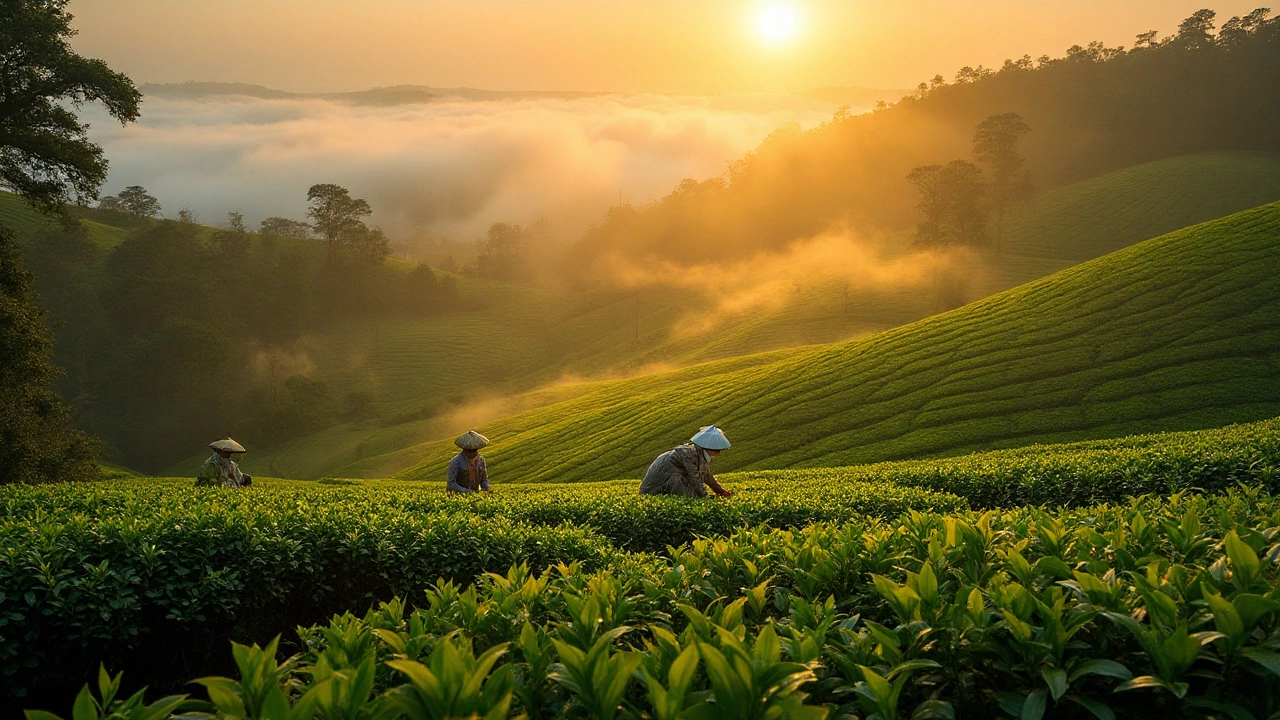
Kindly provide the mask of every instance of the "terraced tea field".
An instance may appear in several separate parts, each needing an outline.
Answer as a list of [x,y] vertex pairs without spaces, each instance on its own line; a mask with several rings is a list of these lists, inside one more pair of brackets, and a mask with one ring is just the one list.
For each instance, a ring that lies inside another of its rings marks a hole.
[[[492,466],[525,481],[568,481],[639,475],[657,453],[689,437],[701,424],[718,423],[736,444],[718,460],[727,469],[831,466],[1077,439],[1113,437],[1146,430],[1206,427],[1272,416],[1280,411],[1280,377],[1275,372],[1280,330],[1280,205],[1270,205],[1160,237],[951,312],[862,340],[794,352],[767,364],[721,372],[690,370],[598,385],[580,397],[483,426],[494,441],[488,454]],[[430,476],[452,454],[446,440],[420,447],[424,463],[400,475],[408,479]]]
[[[476,330],[458,348],[458,358],[469,358],[469,366],[437,373],[446,351],[439,350],[438,329],[426,324],[380,326],[376,340],[369,328],[352,328],[330,345],[358,350],[360,358],[385,357],[377,376],[391,378],[384,393],[403,406],[438,405],[456,389],[440,387],[440,378],[463,377],[489,387],[482,399],[502,398],[502,403],[483,402],[484,413],[465,413],[377,428],[342,426],[249,460],[263,472],[299,477],[340,476],[379,477],[406,469],[420,460],[423,451],[412,447],[431,438],[449,436],[465,425],[476,425],[588,391],[586,387],[526,395],[521,390],[568,377],[589,378],[621,369],[656,369],[754,353],[766,349],[839,341],[910,323],[941,309],[933,288],[888,293],[832,281],[797,284],[787,302],[736,317],[702,334],[671,335],[671,326],[691,308],[672,303],[669,293],[641,292],[585,311],[532,290],[488,288],[472,295],[490,308],[474,316]],[[1190,224],[1209,220],[1280,198],[1280,158],[1245,155],[1196,155],[1147,164],[1044,193],[1010,216],[1001,250],[979,253],[973,261],[987,270],[964,291],[971,300],[1040,278],[1080,262]],[[535,309],[567,318],[550,329],[533,320],[505,323],[490,317],[492,312],[524,319]],[[498,368],[486,361],[513,343],[525,348],[516,364]],[[543,370],[524,373],[539,358],[546,361]],[[381,355],[378,347],[399,347],[395,355]],[[490,372],[488,384],[474,374],[479,368]],[[326,374],[343,378],[341,369]]]
[[[1280,479],[1280,419],[1216,430],[1004,451],[978,456],[838,469],[753,472],[721,476],[736,495],[728,501],[636,496],[636,482],[501,485],[489,496],[450,496],[439,482],[260,480],[250,489],[193,488],[190,480],[128,479],[106,483],[0,488],[0,538],[8,560],[0,566],[0,693],[24,707],[69,708],[75,687],[94,676],[97,662],[124,669],[125,696],[144,681],[153,718],[177,711],[233,716],[248,702],[292,708],[290,717],[394,717],[409,696],[429,706],[488,716],[676,717],[663,708],[741,716],[744,707],[777,708],[778,717],[831,718],[872,711],[977,717],[1006,712],[1037,717],[1078,707],[1098,718],[1203,709],[1264,717],[1280,703],[1275,630],[1280,619]],[[104,678],[78,704],[120,691],[119,679]],[[203,695],[212,702],[159,698],[165,688]],[[989,661],[992,655],[1022,658],[1016,667]],[[226,638],[243,642],[230,662]]]

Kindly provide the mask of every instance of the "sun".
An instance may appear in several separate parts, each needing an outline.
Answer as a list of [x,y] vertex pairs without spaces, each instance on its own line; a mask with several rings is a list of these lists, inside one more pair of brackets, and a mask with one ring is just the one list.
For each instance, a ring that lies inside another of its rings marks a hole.
[[765,38],[771,41],[777,42],[789,39],[795,32],[797,21],[796,15],[792,8],[782,4],[771,4],[761,11],[758,21],[758,27]]

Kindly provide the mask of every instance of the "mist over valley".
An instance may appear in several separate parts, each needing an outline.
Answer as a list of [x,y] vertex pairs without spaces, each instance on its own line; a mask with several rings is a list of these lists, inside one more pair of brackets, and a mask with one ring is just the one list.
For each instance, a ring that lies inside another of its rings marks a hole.
[[229,210],[241,211],[252,225],[269,216],[305,219],[307,187],[318,182],[338,182],[372,203],[372,221],[398,240],[424,234],[473,241],[493,222],[527,223],[543,217],[558,239],[574,239],[618,200],[642,204],[666,194],[680,179],[712,177],[781,126],[810,127],[830,117],[836,106],[831,102],[792,95],[686,96],[494,92],[424,89],[421,96],[398,94],[382,102],[351,102],[349,96],[369,98],[370,93],[316,96],[231,84],[182,84],[156,87],[145,97],[139,122],[122,128],[91,108],[85,109],[92,135],[113,160],[104,193],[137,184],[152,190],[170,217],[185,206],[206,222],[217,225]]

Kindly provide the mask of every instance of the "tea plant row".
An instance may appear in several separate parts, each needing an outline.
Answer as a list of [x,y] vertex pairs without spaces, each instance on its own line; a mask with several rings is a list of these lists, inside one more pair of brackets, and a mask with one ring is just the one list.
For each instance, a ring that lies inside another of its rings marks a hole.
[[443,579],[422,596],[382,603],[361,617],[348,614],[300,631],[296,656],[278,663],[277,646],[233,648],[239,676],[198,679],[209,701],[110,699],[117,682],[104,674],[96,694],[86,687],[76,703],[89,719],[99,706],[122,717],[159,717],[176,710],[223,718],[507,718],[895,718],[1190,717],[1266,718],[1280,710],[1280,500],[1260,491],[1237,491],[1215,498],[1182,495],[1086,509],[907,514],[896,520],[815,525],[795,530],[752,529],[675,548],[668,557],[621,555],[594,571],[574,562],[533,574],[524,563],[465,587]]

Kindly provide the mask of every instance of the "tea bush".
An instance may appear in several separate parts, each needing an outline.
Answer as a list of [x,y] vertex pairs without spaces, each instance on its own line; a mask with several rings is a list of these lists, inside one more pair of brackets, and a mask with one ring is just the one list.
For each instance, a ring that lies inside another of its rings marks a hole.
[[[697,540],[666,557],[622,555],[598,570],[562,563],[538,575],[521,564],[465,587],[443,580],[414,602],[389,601],[359,617],[348,613],[301,631],[301,652],[281,664],[276,645],[233,648],[239,678],[203,677],[210,701],[156,700],[154,706],[214,717],[435,718],[445,717],[732,718],[958,718],[1273,717],[1280,707],[1280,500],[1261,491],[1233,491],[1220,498],[1180,495],[1084,509],[942,514],[911,512],[896,520],[815,525],[795,530],[748,529],[725,538]],[[103,675],[100,692],[115,693],[112,679]],[[87,686],[76,705],[93,706]]]
[[1184,490],[1219,492],[1241,484],[1280,492],[1280,418],[1211,430],[1143,435],[1104,441],[1034,446],[934,460],[905,461],[853,467],[747,473],[752,478],[785,477],[801,485],[877,481],[950,493],[964,497],[975,508],[1015,507],[1025,505],[1085,505],[1117,501],[1143,494],[1168,494]]
[[0,696],[21,695],[26,689],[57,682],[72,669],[103,658],[147,658],[157,672],[177,669],[175,656],[198,664],[205,649],[232,637],[269,637],[300,622],[311,622],[343,609],[364,607],[399,593],[416,593],[441,577],[468,582],[477,575],[525,561],[538,565],[579,560],[597,566],[617,554],[606,541],[585,528],[536,526],[458,513],[420,513],[378,503],[376,499],[322,490],[236,493],[221,489],[193,489],[188,482],[151,486],[139,481],[110,486],[61,486],[6,490],[0,531]]

